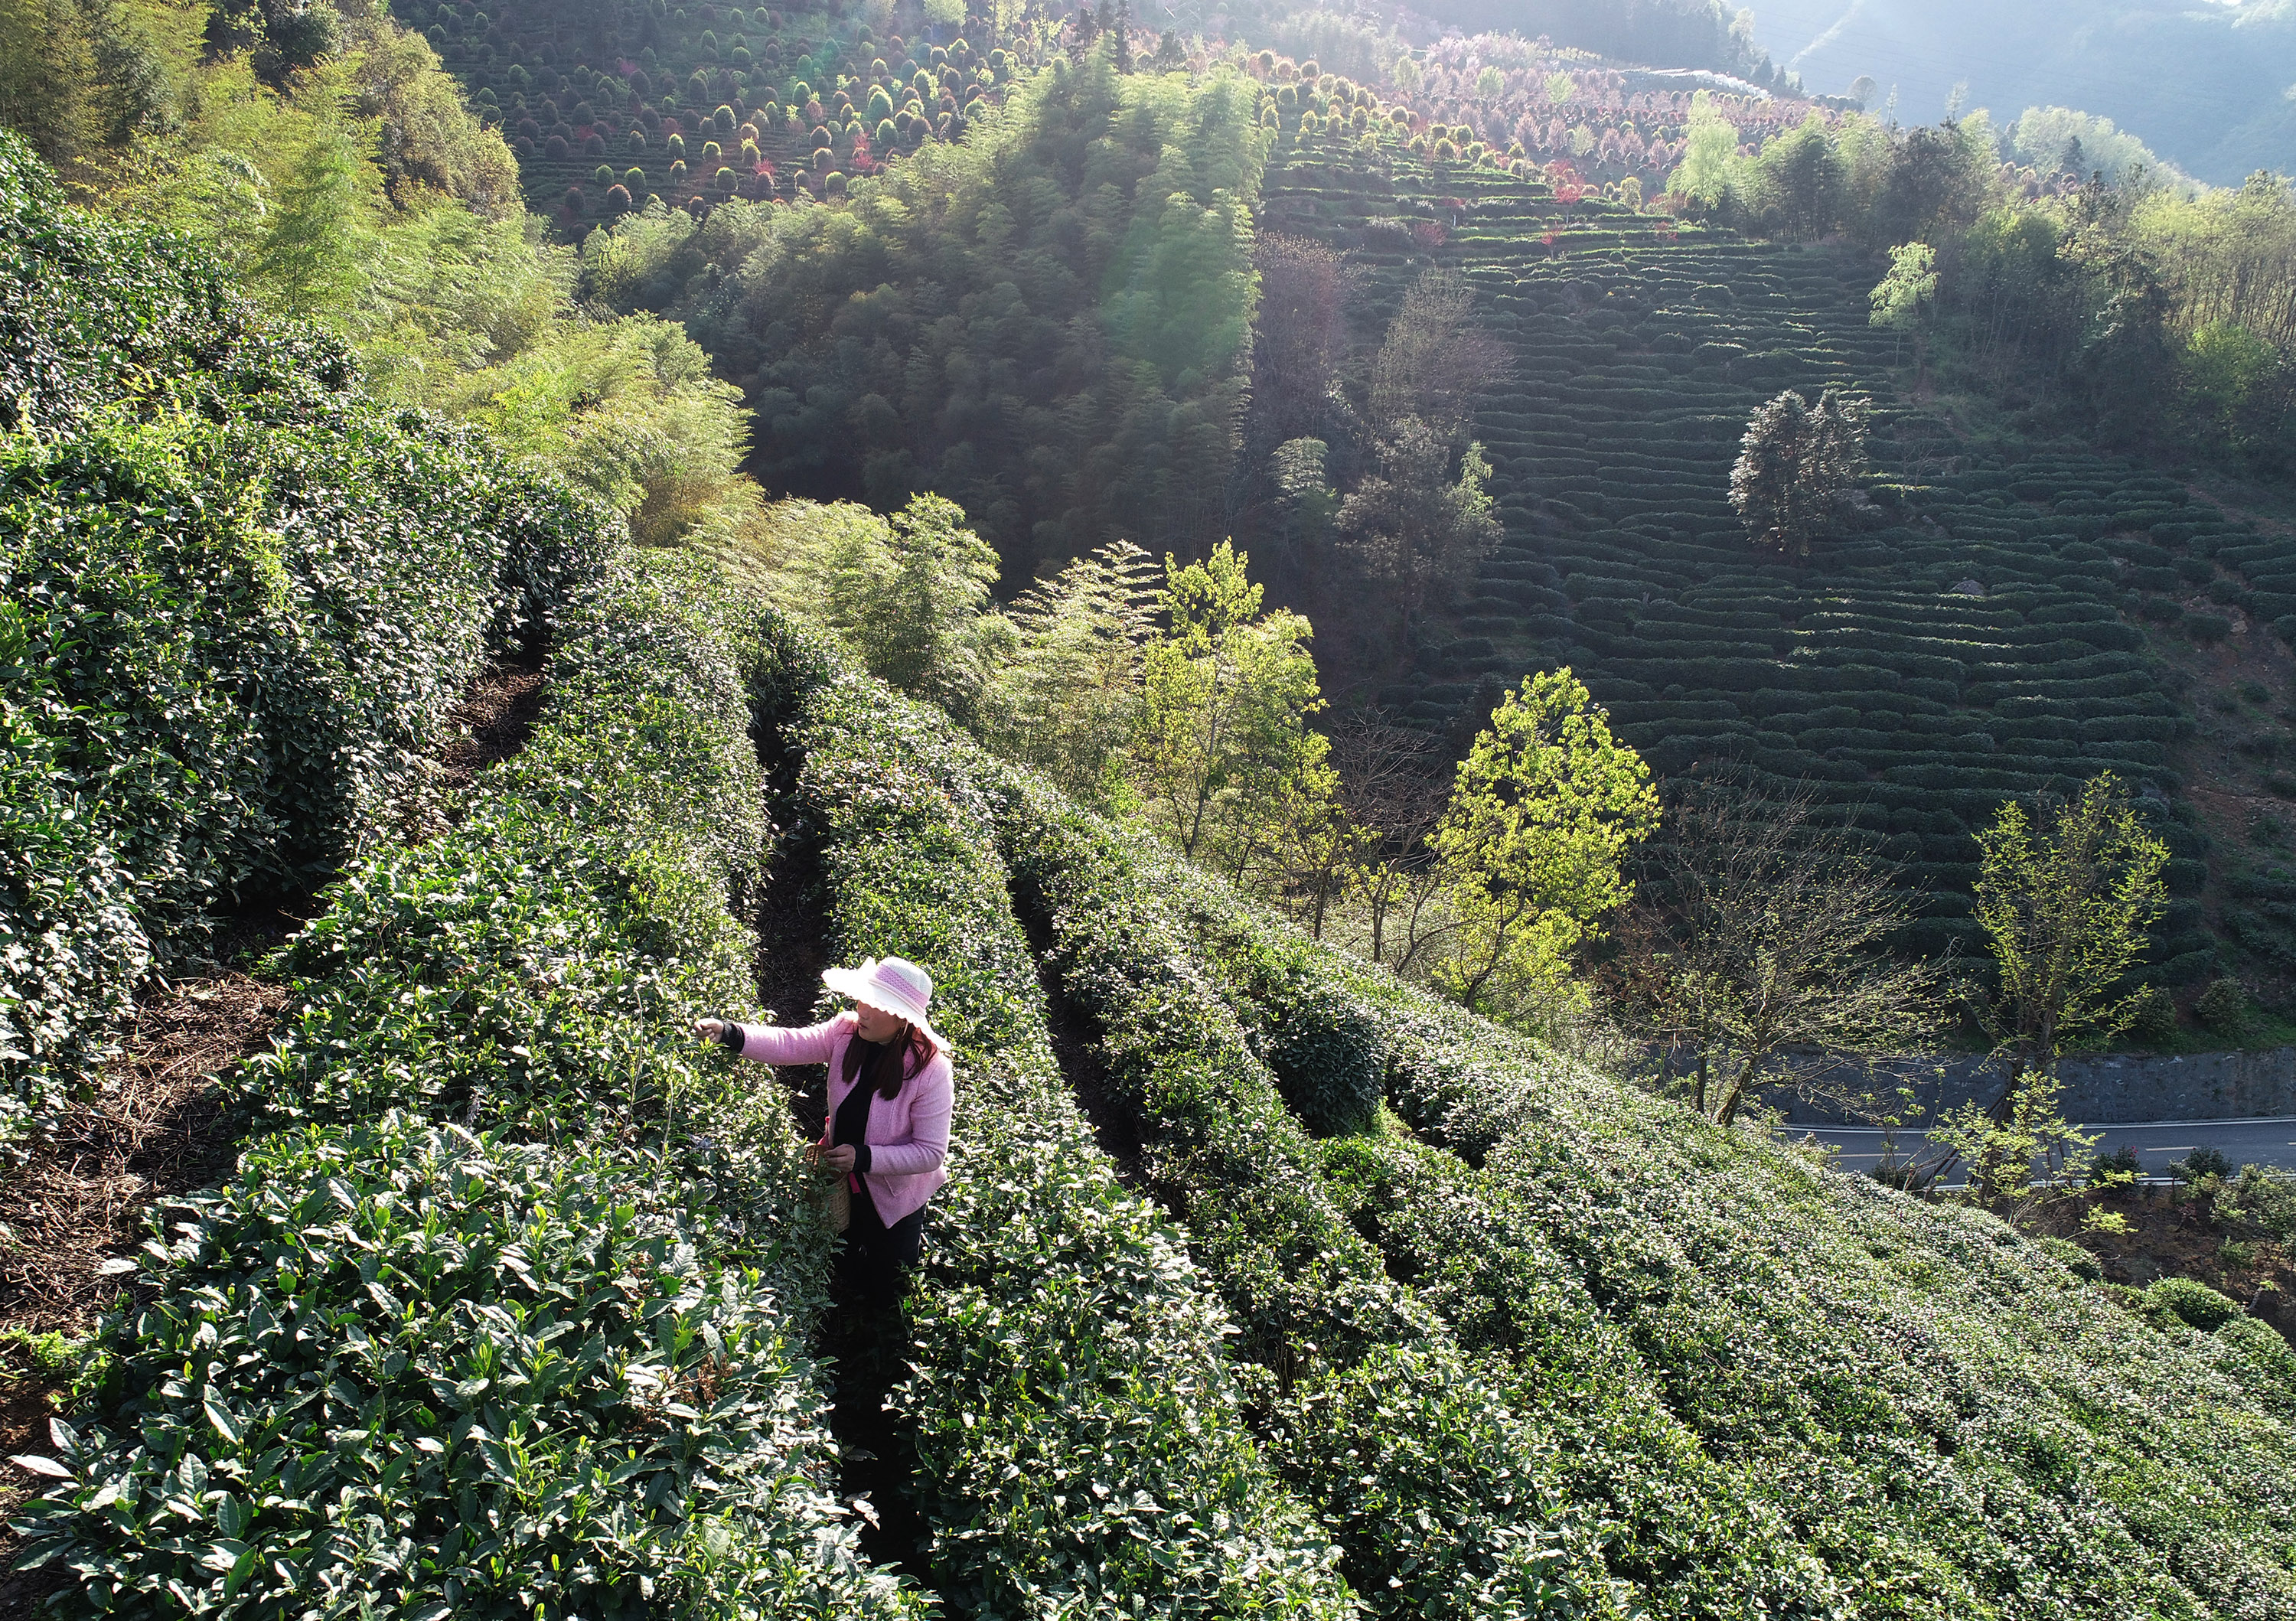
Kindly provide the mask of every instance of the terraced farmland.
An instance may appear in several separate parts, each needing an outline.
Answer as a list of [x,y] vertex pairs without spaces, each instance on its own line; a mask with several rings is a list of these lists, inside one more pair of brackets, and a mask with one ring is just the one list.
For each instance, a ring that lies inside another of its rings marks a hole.
[[[1893,336],[1866,324],[1872,268],[1846,250],[1772,246],[1585,204],[1571,211],[1505,176],[1395,164],[1382,173],[1299,156],[1272,169],[1265,197],[1269,224],[1345,245],[1368,267],[1363,327],[1373,331],[1430,259],[1460,267],[1476,282],[1482,319],[1513,346],[1520,375],[1479,417],[1506,535],[1445,632],[1423,640],[1411,669],[1378,696],[1414,725],[1445,728],[1529,668],[1572,665],[1660,773],[1681,773],[1726,758],[1814,784],[1931,892],[1915,944],[1931,950],[1966,932],[1976,828],[2005,798],[2114,770],[2154,801],[2175,854],[2176,907],[2155,937],[2155,978],[2189,984],[2218,960],[2201,904],[2211,845],[2179,766],[2193,714],[2151,637],[2212,642],[2296,631],[2296,544],[2229,520],[2164,475],[2077,451],[2006,459],[1966,446],[1946,422],[1890,389]],[[1862,529],[1799,568],[1753,553],[1726,500],[1727,478],[1748,414],[1779,389],[1832,386],[1870,397],[1879,486]],[[1383,218],[1432,219],[1447,226],[1441,246],[1416,252]]]
[[610,188],[621,184],[636,207],[653,194],[676,207],[695,198],[791,196],[802,173],[817,192],[824,174],[811,161],[823,131],[834,151],[829,168],[856,171],[856,111],[881,84],[898,105],[914,92],[919,114],[899,113],[901,146],[951,133],[977,96],[991,93],[997,75],[989,46],[889,35],[881,40],[841,7],[786,10],[701,4],[690,11],[650,0],[598,7],[576,20],[540,0],[499,0],[491,15],[480,0],[398,0],[393,16],[422,33],[472,96],[474,111],[500,127],[517,150],[527,204],[577,238],[610,214]]

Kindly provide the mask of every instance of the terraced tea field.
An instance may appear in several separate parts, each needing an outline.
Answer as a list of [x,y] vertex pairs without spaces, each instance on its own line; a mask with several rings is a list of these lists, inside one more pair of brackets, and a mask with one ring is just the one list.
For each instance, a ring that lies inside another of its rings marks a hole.
[[[1488,172],[1351,167],[1297,155],[1270,171],[1267,223],[1347,247],[1369,270],[1360,330],[1375,332],[1410,280],[1431,261],[1458,266],[1477,284],[1480,317],[1514,348],[1519,377],[1479,418],[1506,535],[1454,618],[1378,697],[1414,725],[1447,728],[1531,668],[1571,665],[1661,774],[1734,759],[1784,779],[1808,779],[1929,892],[1913,945],[1932,950],[1969,933],[1975,829],[2007,798],[2114,770],[2152,799],[2174,851],[2172,914],[2155,934],[2155,978],[2185,985],[2214,970],[2218,953],[2202,905],[2213,846],[2183,771],[2195,722],[2180,675],[2148,648],[2286,639],[2296,625],[2296,544],[2228,519],[2166,476],[2078,451],[2005,459],[1970,450],[1943,421],[1891,391],[1892,336],[1866,322],[1873,269],[1846,250],[1772,246],[1585,204],[1567,213],[1537,189]],[[1727,479],[1748,415],[1779,389],[1831,386],[1869,397],[1879,487],[1861,529],[1800,568],[1754,553],[1726,501]],[[1435,219],[1448,240],[1417,253],[1388,219]],[[2243,943],[2269,956],[2280,922],[2251,906]],[[2296,897],[2296,885],[2265,878],[2268,905]]]
[[[576,20],[540,0],[499,0],[491,13],[480,0],[398,0],[392,15],[424,35],[471,96],[474,111],[500,127],[517,152],[527,204],[577,239],[609,215],[608,192],[621,184],[639,208],[653,194],[676,207],[693,198],[792,196],[797,175],[811,172],[820,130],[834,145],[830,168],[853,169],[857,114],[876,85],[887,87],[896,103],[915,93],[923,123],[947,135],[953,118],[995,83],[985,42],[977,55],[960,40],[871,38],[871,30],[840,7],[785,10],[701,4],[689,10],[651,0],[594,7]],[[914,123],[903,114],[903,143],[914,145]],[[730,124],[715,119],[721,106],[733,115]]]

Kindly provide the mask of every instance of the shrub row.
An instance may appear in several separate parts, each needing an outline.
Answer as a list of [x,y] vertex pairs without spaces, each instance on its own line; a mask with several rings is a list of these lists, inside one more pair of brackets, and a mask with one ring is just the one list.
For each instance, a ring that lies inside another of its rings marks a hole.
[[935,978],[935,1025],[955,1044],[959,1079],[947,1189],[937,1197],[926,1265],[909,1308],[911,1378],[890,1399],[914,1433],[917,1502],[931,1529],[934,1580],[946,1599],[971,1614],[1342,1616],[1351,1609],[1324,1533],[1270,1474],[1242,1419],[1242,1394],[1223,1354],[1229,1322],[1177,1235],[1153,1206],[1123,1186],[1061,1077],[1046,1031],[1045,1002],[988,831],[997,766],[944,719],[866,681],[814,665],[782,683],[767,712],[801,756],[795,809],[820,842],[836,948],[847,958],[898,953],[922,962]]
[[558,643],[552,716],[519,758],[484,779],[462,825],[427,844],[357,862],[322,916],[280,956],[291,1004],[274,1053],[240,1072],[235,1085],[265,1129],[223,1189],[156,1212],[132,1298],[102,1324],[92,1407],[58,1437],[67,1482],[26,1512],[30,1559],[72,1569],[81,1611],[106,1614],[166,1592],[171,1613],[652,1616],[666,1606],[723,1614],[922,1614],[922,1595],[859,1560],[802,1334],[821,1298],[829,1234],[809,1208],[791,1130],[728,1086],[729,1063],[690,1060],[686,1020],[741,997],[748,938],[726,911],[766,837],[739,655],[744,632],[700,568],[627,564],[570,608]]
[[[1905,1613],[1894,1570],[1927,1571],[1917,1610],[1944,1614],[1980,1604],[2002,1615],[2057,1615],[2068,1605],[2216,1613],[2278,1603],[2289,1574],[2285,1392],[2262,1393],[2272,1365],[2177,1329],[2163,1339],[1988,1216],[1905,1198],[1603,1083],[1243,909],[1219,885],[1166,871],[1157,881],[1246,1019],[1287,1011],[1271,985],[1325,1005],[1353,1003],[1347,1028],[1375,1034],[1352,1062],[1385,1068],[1394,1105],[1426,1141],[1450,1144],[1480,1168],[1443,1170],[1426,1148],[1375,1134],[1327,1149],[1325,1187],[1352,1183],[1349,1217],[1472,1349],[1516,1366],[1530,1388],[1568,1396],[1540,1428],[1569,1451],[1581,1425],[1612,1455],[1566,1484],[1634,1529],[1637,1470],[1622,1445],[1636,1392],[1696,1438],[1707,1478],[1776,1540],[1746,1542],[1747,1565],[1799,1564],[1809,1599],[1868,1615]],[[1693,1536],[1708,1512],[1688,1467],[1666,1481],[1677,1531]],[[1710,1574],[1696,1603],[1727,1613],[1752,1569]],[[1635,1568],[1632,1535],[1612,1544],[1613,1571]]]
[[[1375,1614],[1447,1616],[1698,1611],[1698,1592],[1741,1561],[1759,1568],[1746,1584],[1767,1603],[1791,1607],[1808,1599],[1786,1559],[1748,1555],[1767,1540],[1762,1527],[1731,1509],[1728,1488],[1693,1484],[1695,1444],[1660,1415],[1653,1429],[1625,1415],[1598,1458],[1576,1455],[1538,1391],[1476,1360],[1350,1222],[1344,1183],[1329,1169],[1336,1149],[1312,1137],[1284,1107],[1279,1078],[1259,1060],[1218,983],[1199,967],[1158,899],[1184,880],[1105,827],[1025,783],[1000,806],[999,837],[1028,911],[1040,914],[1052,937],[1046,962],[1072,1011],[1094,1032],[1106,1102],[1140,1144],[1142,1182],[1185,1219],[1193,1248],[1235,1313],[1276,1459],[1344,1551],[1341,1568]],[[1366,1032],[1332,1028],[1316,999],[1289,990],[1281,964],[1267,964],[1249,994],[1271,1016],[1258,1034],[1270,1053],[1292,1052],[1289,1085],[1315,1108],[1360,1101],[1361,1064],[1328,1062]],[[1665,1510],[1635,1530],[1672,1551],[1648,1560],[1603,1493],[1573,1489],[1597,1474],[1653,1484],[1640,1507]],[[1580,1389],[1582,1404],[1628,1415],[1654,1411],[1646,1390],[1618,1404]],[[1330,1142],[1350,1147],[1380,1140],[1344,1135]]]
[[[214,913],[306,894],[351,852],[419,815],[447,713],[490,660],[539,636],[554,605],[598,572],[606,540],[596,509],[563,488],[512,470],[466,436],[328,389],[323,345],[291,332],[269,343],[229,296],[165,242],[90,220],[45,195],[0,140],[0,249],[29,280],[1,292],[0,325],[18,321],[39,340],[9,359],[34,420],[57,428],[0,437],[0,1143],[94,1082],[147,973],[198,941]],[[114,276],[136,289],[109,297]]]
[[90,411],[124,398],[231,410],[265,395],[299,397],[344,386],[352,368],[343,346],[315,331],[264,321],[234,290],[228,274],[188,243],[68,206],[52,172],[16,133],[0,127],[0,430],[61,430]]

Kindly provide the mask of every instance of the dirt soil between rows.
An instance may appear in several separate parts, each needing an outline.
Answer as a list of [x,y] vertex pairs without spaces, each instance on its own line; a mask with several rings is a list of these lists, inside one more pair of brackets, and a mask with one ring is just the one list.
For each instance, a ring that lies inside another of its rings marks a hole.
[[[144,1002],[120,1057],[106,1069],[95,1096],[80,1105],[0,1185],[0,1222],[13,1236],[0,1250],[0,1334],[84,1338],[121,1298],[119,1283],[97,1271],[105,1260],[132,1254],[144,1237],[147,1211],[220,1180],[234,1166],[244,1123],[225,1102],[214,1078],[266,1042],[286,994],[237,967],[215,966],[178,978]],[[0,1457],[52,1452],[49,1423],[68,1394],[66,1377],[45,1371],[24,1338],[0,1339]],[[250,963],[285,937],[295,920],[275,914],[242,923],[220,943],[217,955],[229,963]],[[0,1617],[32,1613],[35,1601],[57,1589],[56,1575],[0,1575]],[[38,1487],[38,1477],[9,1466],[0,1478],[0,1524]],[[0,1528],[0,1572],[13,1561],[17,1538]]]
[[[247,1122],[226,1104],[216,1078],[266,1044],[287,996],[284,987],[256,978],[253,970],[306,921],[293,911],[275,909],[244,915],[217,931],[206,961],[152,988],[95,1089],[21,1165],[0,1175],[0,1458],[52,1451],[49,1420],[65,1404],[68,1378],[45,1371],[29,1337],[85,1338],[123,1295],[119,1283],[97,1270],[106,1260],[132,1254],[146,1235],[147,1220],[174,1199],[218,1183],[234,1168]],[[537,645],[487,671],[452,713],[448,740],[435,757],[448,801],[463,798],[480,770],[520,753],[536,728],[547,694],[546,650]],[[0,1461],[0,1621],[35,1614],[62,1583],[54,1572],[9,1573],[19,1541],[4,1521],[38,1486],[38,1477]],[[405,830],[414,839],[437,833],[444,823],[429,818]]]

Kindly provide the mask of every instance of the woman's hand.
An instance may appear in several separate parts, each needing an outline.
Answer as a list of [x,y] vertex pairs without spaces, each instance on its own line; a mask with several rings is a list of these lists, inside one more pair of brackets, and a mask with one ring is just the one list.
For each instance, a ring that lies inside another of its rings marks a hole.
[[693,1033],[697,1040],[710,1042],[722,1042],[727,1025],[726,1021],[713,1018],[704,1018],[695,1021],[693,1027]]
[[857,1158],[855,1148],[848,1143],[834,1146],[822,1145],[819,1150],[819,1163],[827,1169],[838,1173],[849,1173],[854,1167]]

